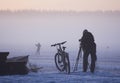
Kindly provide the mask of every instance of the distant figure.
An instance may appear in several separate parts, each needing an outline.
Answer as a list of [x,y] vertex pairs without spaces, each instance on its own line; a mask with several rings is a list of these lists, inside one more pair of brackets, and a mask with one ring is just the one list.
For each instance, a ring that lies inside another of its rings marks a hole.
[[41,45],[40,43],[36,44],[35,44],[37,48],[36,53],[38,55],[40,55],[40,51]]
[[81,42],[81,47],[83,51],[83,72],[86,72],[87,70],[88,64],[89,66],[88,62],[88,58],[89,54],[91,55],[91,59],[90,70],[93,74],[94,73],[95,67],[95,63],[97,59],[96,52],[96,45],[94,41],[94,37],[93,37],[92,33],[88,32],[89,31],[85,29],[83,32],[83,36],[82,37],[79,41]]

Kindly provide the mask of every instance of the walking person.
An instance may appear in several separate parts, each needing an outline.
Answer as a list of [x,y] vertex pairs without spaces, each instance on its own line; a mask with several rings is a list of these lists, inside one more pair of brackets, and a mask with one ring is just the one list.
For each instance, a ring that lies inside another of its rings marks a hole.
[[34,45],[37,47],[36,54],[36,55],[40,55],[40,52],[41,44],[39,43]]
[[86,72],[87,71],[88,63],[88,56],[91,55],[91,59],[90,70],[93,74],[94,73],[95,67],[95,63],[97,59],[96,52],[96,45],[94,41],[94,37],[91,32],[87,32],[89,31],[85,29],[83,32],[83,36],[82,37],[79,41],[81,42],[81,47],[83,51],[83,72]]

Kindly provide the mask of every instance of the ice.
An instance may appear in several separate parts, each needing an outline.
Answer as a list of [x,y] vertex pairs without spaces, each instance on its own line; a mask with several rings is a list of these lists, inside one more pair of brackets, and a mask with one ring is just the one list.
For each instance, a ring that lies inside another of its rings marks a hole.
[[111,74],[107,72],[108,73],[102,72],[95,72],[95,74],[90,73],[86,73],[80,72],[72,73],[69,75],[62,73],[44,73],[40,72],[38,73],[29,73],[28,75],[22,76],[17,75],[13,76],[8,76],[0,77],[1,81],[0,79],[0,83],[26,83],[24,82],[31,83],[81,83],[79,82],[84,83],[89,83],[87,82],[92,83],[107,83],[105,82],[114,83],[119,83],[120,81],[120,76],[119,76],[112,74]]
[[[85,72],[82,72],[82,58],[80,62],[78,71],[74,72],[72,72],[74,63],[76,62],[71,60],[73,60],[74,59],[69,60],[71,61],[71,72],[70,74],[66,74],[65,72],[60,72],[56,69],[54,61],[54,55],[49,58],[48,59],[49,55],[43,54],[40,56],[31,55],[29,58],[29,63],[37,65],[39,67],[43,67],[40,71],[36,72],[31,72],[27,75],[18,75],[4,76],[0,76],[0,83],[26,83],[24,82],[31,83],[89,83],[87,82],[92,83],[119,83],[120,81],[120,62],[113,62],[115,61],[119,61],[119,58],[115,58],[114,60],[114,57],[104,58],[104,60],[103,61],[102,57],[97,59],[99,59],[99,61],[97,63],[96,71],[93,73],[92,74],[88,68],[88,70],[85,74]],[[117,65],[117,66],[115,65],[116,63]]]

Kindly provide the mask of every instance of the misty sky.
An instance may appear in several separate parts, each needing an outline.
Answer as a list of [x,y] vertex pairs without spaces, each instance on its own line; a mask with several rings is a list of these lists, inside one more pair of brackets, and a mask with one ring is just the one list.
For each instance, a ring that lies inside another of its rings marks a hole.
[[95,11],[99,10],[103,11],[110,10],[120,10],[120,0],[0,0],[0,9],[5,10],[3,9],[7,10],[5,9],[15,10],[19,10],[34,9],[32,10],[36,9],[39,10],[37,9],[46,10],[65,10],[69,11],[67,10],[80,11]]
[[[90,14],[91,13],[85,14],[72,14],[74,15],[66,14],[52,14],[52,15],[48,13],[44,15],[34,14],[27,13],[27,14],[20,12],[22,13],[16,14],[14,11],[13,13],[12,15],[6,14],[0,15],[0,51],[5,51],[10,49],[17,50],[24,50],[22,51],[28,50],[35,49],[35,43],[36,43],[40,42],[43,46],[41,47],[45,50],[50,48],[51,50],[50,45],[57,42],[68,41],[66,45],[70,49],[72,49],[77,50],[79,45],[78,38],[79,40],[82,35],[82,30],[87,29],[91,31],[95,37],[95,40],[99,49],[106,49],[116,50],[120,49],[120,41],[119,37],[120,29],[120,13],[106,13],[96,14],[98,13]],[[115,10],[120,11],[120,0],[0,0],[0,10],[13,10],[11,11],[22,10],[45,10],[66,11],[117,11]]]
[[56,50],[50,47],[50,45],[57,42],[68,41],[65,45],[69,51],[77,51],[79,46],[78,38],[79,39],[80,39],[82,35],[82,33],[84,29],[88,29],[91,33],[92,32],[95,37],[95,42],[97,43],[97,47],[99,51],[101,49],[105,51],[107,49],[112,50],[110,51],[116,50],[117,52],[120,48],[120,41],[119,37],[120,31],[120,18],[120,13],[97,13],[99,14],[95,13],[90,14],[89,12],[85,14],[84,13],[78,14],[68,14],[70,13],[64,14],[52,14],[48,13],[44,15],[45,14],[35,14],[31,15],[30,13],[24,14],[22,12],[18,14],[12,14],[0,15],[0,40],[0,48],[1,52],[3,50],[5,51],[10,49],[17,50],[28,51],[32,50],[36,50],[35,44],[39,42],[40,42],[44,51],[50,51],[51,49]]

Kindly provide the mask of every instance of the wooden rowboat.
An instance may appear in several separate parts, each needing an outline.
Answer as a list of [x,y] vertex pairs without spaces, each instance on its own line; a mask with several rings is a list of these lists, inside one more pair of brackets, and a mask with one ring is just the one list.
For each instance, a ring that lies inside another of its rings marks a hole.
[[7,60],[7,57],[9,53],[10,52],[0,52],[0,75],[8,75],[21,74],[28,74],[28,72],[29,72],[27,67],[26,66],[26,65],[28,61],[28,55],[26,56],[21,56],[9,58]]

